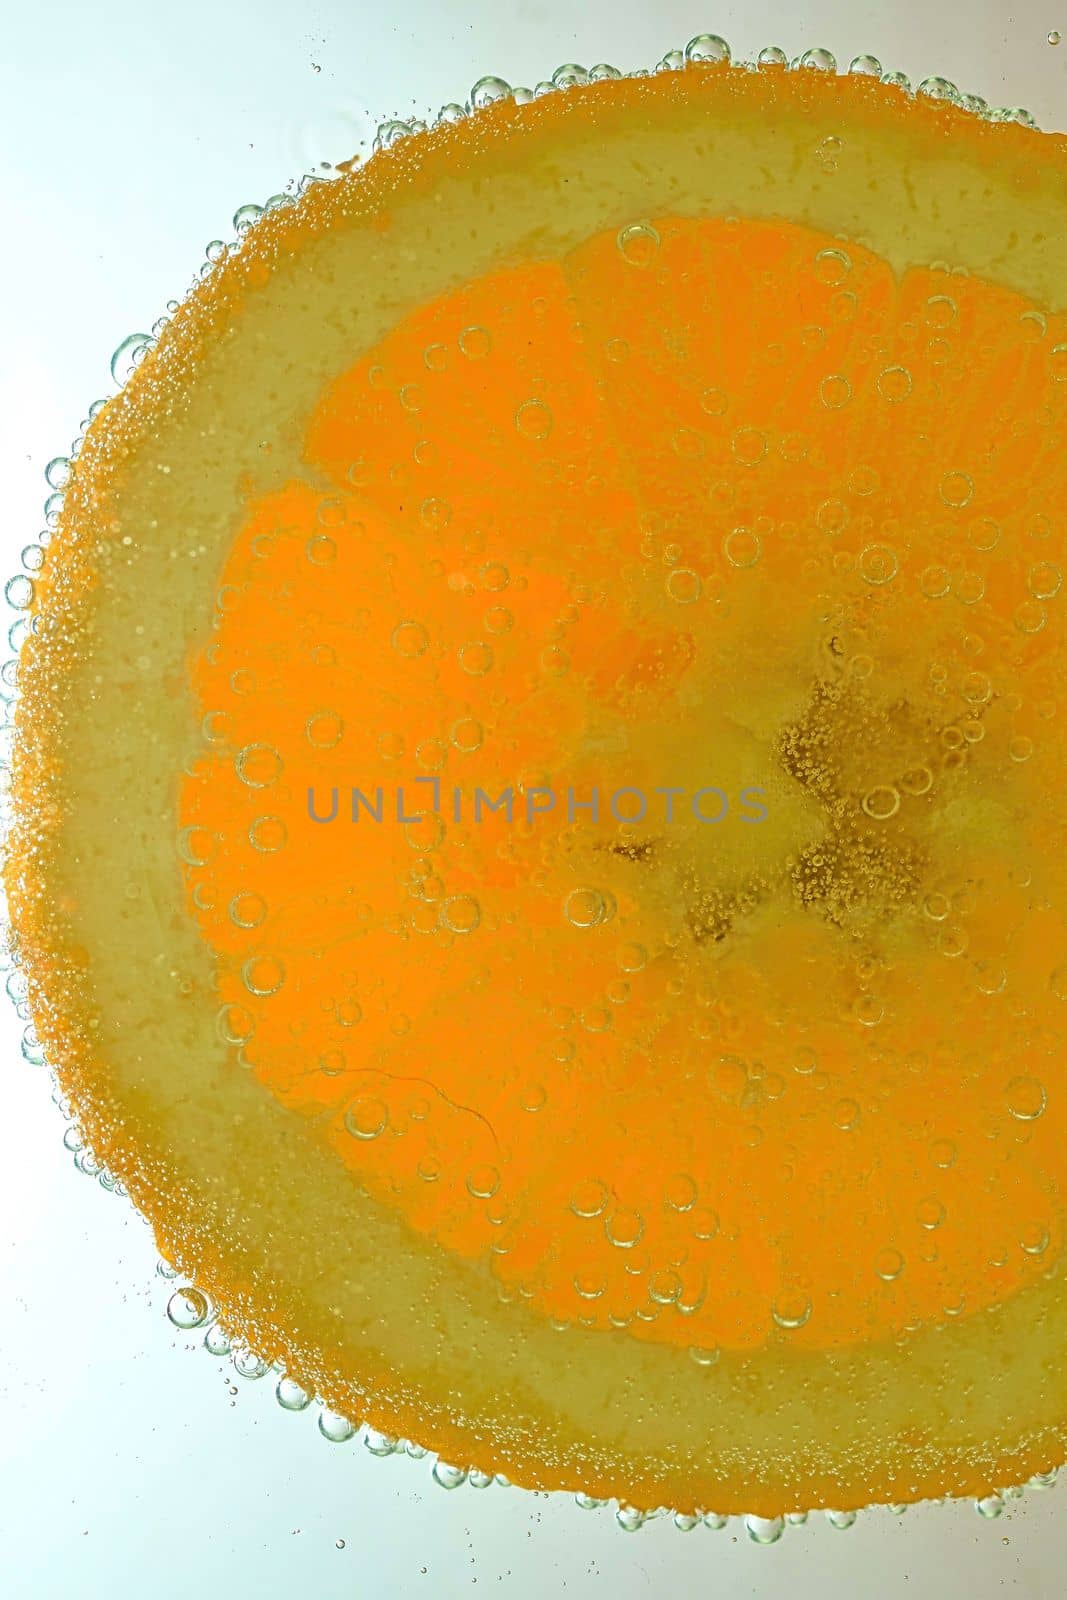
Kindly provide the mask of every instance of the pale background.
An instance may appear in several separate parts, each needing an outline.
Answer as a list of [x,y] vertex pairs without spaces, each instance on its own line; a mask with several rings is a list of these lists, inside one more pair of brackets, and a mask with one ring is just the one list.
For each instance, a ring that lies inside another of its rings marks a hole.
[[[0,1000],[3,1136],[0,1193],[0,1590],[14,1599],[187,1600],[194,1595],[451,1598],[484,1590],[510,1597],[702,1595],[874,1600],[1062,1596],[1067,1545],[1067,1485],[1013,1503],[997,1521],[983,1521],[969,1504],[867,1514],[845,1533],[816,1518],[767,1550],[750,1545],[740,1526],[681,1534],[664,1519],[627,1536],[610,1513],[500,1487],[446,1493],[432,1483],[427,1462],[374,1459],[359,1441],[335,1448],[318,1437],[313,1412],[290,1417],[274,1404],[271,1379],[247,1383],[167,1322],[150,1234],[128,1207],[75,1169],[45,1073],[21,1061],[14,1010]],[[822,44],[844,62],[865,51],[916,80],[936,72],[997,104],[1027,105],[1045,128],[1067,129],[1067,42],[1050,48],[1049,30],[1067,30],[1067,0],[809,0],[703,4],[682,0],[412,0],[406,5],[268,0],[70,0],[13,7],[0,26],[0,201],[7,244],[0,252],[0,456],[4,484],[3,575],[40,528],[46,461],[65,451],[90,401],[112,389],[107,358],[126,333],[149,328],[169,298],[181,295],[211,238],[228,238],[237,205],[261,200],[319,161],[349,157],[387,117],[431,114],[489,71],[530,86],[566,60],[648,66],[699,31],[722,32],[741,56],[775,42],[793,55]]]

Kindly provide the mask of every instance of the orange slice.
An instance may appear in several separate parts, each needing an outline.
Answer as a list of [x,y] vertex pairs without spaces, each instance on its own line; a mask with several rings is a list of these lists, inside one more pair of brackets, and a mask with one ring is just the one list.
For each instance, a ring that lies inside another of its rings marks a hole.
[[1067,1115],[1062,1056],[1067,967],[1061,515],[1067,367],[1066,143],[856,76],[719,66],[577,87],[521,106],[509,100],[381,152],[363,169],[265,216],[183,304],[123,390],[90,424],[36,588],[22,657],[7,885],[36,1026],[89,1138],[153,1225],[162,1250],[213,1298],[226,1325],[344,1414],[520,1482],[653,1506],[762,1512],[987,1490],[1060,1461],[1067,1427],[1063,1258]]

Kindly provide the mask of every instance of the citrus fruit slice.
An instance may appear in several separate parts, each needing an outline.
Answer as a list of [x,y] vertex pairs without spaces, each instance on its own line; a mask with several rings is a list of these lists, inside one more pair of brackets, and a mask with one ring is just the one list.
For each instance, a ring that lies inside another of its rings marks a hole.
[[200,282],[84,437],[33,594],[21,660],[7,885],[36,1027],[94,1147],[232,1330],[343,1414],[522,1483],[657,1506],[765,1513],[986,1490],[1057,1463],[1067,1426],[1063,1273],[1067,862],[1063,825],[1062,433],[1067,409],[1067,145],[859,75],[718,65],[498,103],[381,150],[367,166],[263,216]]

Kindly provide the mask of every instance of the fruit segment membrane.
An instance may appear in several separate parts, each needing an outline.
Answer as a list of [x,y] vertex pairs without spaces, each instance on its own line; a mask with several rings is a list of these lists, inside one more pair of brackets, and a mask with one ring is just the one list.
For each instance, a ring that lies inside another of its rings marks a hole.
[[575,90],[415,140],[260,224],[181,309],[156,349],[90,430],[35,599],[39,622],[24,651],[9,888],[39,1028],[82,1120],[173,1256],[240,1332],[342,1411],[518,1481],[697,1509],[765,1511],[976,1491],[1059,1462],[1067,1402],[1053,1354],[1067,1327],[1062,1271],[1067,1128],[1062,1059],[1067,976],[1062,587],[1067,335],[1063,141],[852,79],[711,67]]

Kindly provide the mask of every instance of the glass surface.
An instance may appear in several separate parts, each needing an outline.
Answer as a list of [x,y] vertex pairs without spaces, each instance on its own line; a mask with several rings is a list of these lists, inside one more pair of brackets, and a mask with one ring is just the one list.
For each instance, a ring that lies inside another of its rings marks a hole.
[[[426,1460],[378,1459],[357,1439],[335,1448],[320,1438],[312,1410],[292,1414],[275,1402],[273,1376],[247,1379],[165,1318],[173,1285],[158,1275],[151,1236],[129,1207],[76,1168],[45,1073],[20,1060],[18,1021],[7,1004],[0,1011],[5,1070],[5,1150],[0,1176],[4,1426],[0,1438],[0,1557],[8,1594],[183,1598],[193,1592],[450,1597],[487,1588],[510,1596],[687,1594],[900,1597],[1061,1594],[1063,1558],[1062,1487],[1009,1501],[1000,1516],[982,1519],[970,1503],[865,1513],[846,1531],[815,1515],[769,1550],[755,1548],[735,1518],[724,1530],[681,1533],[664,1518],[627,1537],[609,1509],[581,1511],[570,1496],[538,1496],[499,1486],[441,1491]],[[108,358],[131,328],[150,327],[168,299],[182,294],[210,238],[228,234],[235,208],[278,191],[288,179],[366,148],[379,121],[430,113],[492,71],[512,82],[537,82],[564,60],[650,65],[700,31],[721,32],[742,57],[776,43],[791,57],[820,44],[844,61],[867,50],[914,81],[938,73],[995,104],[1026,105],[1044,128],[1062,128],[1067,46],[1050,43],[1067,12],[1051,0],[930,5],[923,0],[823,0],[794,7],[752,0],[709,7],[688,3],[413,3],[404,8],[191,1],[180,7],[106,0],[85,9],[65,2],[21,8],[5,21],[0,76],[0,158],[8,223],[0,270],[4,311],[5,573],[39,529],[46,462],[66,450],[90,401],[112,391]]]

